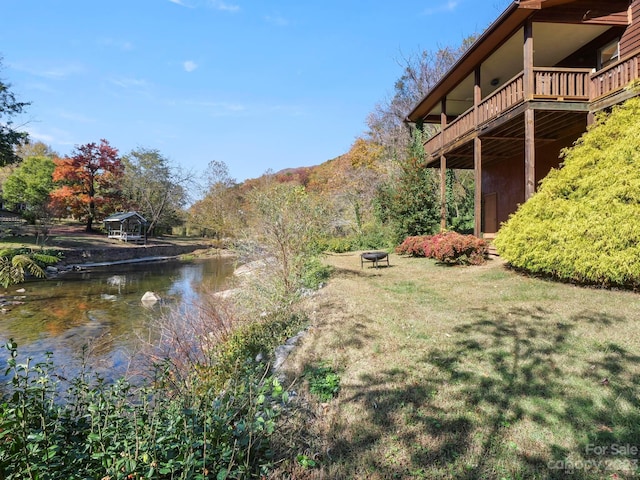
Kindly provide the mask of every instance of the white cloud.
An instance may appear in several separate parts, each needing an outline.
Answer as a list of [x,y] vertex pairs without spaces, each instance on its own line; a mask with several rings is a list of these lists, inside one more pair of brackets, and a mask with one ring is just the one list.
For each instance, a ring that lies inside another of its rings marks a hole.
[[204,6],[218,10],[233,13],[240,11],[240,6],[235,4],[231,4],[226,2],[222,0],[169,0],[169,2],[173,3],[180,6],[188,8],[196,8]]
[[226,102],[200,101],[194,100],[189,100],[184,102],[185,105],[209,110],[209,113],[215,116],[220,116],[235,115],[246,112],[247,108],[241,104]]
[[73,142],[71,135],[65,130],[54,128],[49,130],[49,132],[38,131],[37,129],[28,127],[26,130],[31,140],[41,141],[49,145],[56,146],[54,145],[69,146],[77,145],[77,142]]
[[289,25],[290,23],[288,20],[283,17],[279,15],[274,15],[272,16],[270,15],[265,17],[265,20],[269,23],[279,27],[284,27]]
[[209,5],[214,8],[218,10],[234,13],[240,10],[240,7],[237,5],[229,4],[221,0],[209,0]]
[[60,93],[50,85],[42,82],[36,81],[37,82],[32,82],[27,84],[27,88],[30,89],[37,91],[44,92],[50,94],[54,94]]
[[423,11],[423,15],[432,15],[438,13],[447,12],[451,12],[455,10],[459,4],[459,0],[448,0],[446,2]]
[[198,68],[198,66],[194,61],[188,60],[184,62],[183,63],[183,67],[186,72],[192,72]]
[[69,120],[80,123],[95,123],[96,120],[79,113],[70,112],[65,110],[61,110],[58,114],[61,119]]

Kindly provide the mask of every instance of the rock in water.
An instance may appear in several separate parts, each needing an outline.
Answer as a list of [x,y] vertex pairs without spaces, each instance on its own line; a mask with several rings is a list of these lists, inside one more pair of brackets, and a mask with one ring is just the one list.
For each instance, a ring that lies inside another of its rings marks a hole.
[[145,306],[149,307],[160,301],[161,299],[155,292],[147,291],[143,296],[141,300],[142,304]]

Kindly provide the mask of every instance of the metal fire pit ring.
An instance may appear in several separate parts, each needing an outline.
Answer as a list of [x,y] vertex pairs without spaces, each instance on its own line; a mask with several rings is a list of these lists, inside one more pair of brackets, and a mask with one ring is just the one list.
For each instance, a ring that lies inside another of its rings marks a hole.
[[372,262],[374,267],[378,268],[380,260],[386,259],[387,265],[389,267],[389,260],[387,252],[379,251],[374,251],[370,252],[365,252],[360,255],[361,259],[361,268],[363,268],[364,262],[367,261]]

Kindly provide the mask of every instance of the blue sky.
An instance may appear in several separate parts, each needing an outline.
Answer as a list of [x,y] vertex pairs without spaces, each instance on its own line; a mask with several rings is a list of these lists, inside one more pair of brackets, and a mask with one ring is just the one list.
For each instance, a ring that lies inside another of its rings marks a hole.
[[401,57],[440,46],[458,45],[464,37],[487,27],[509,2],[505,0],[444,0],[396,2],[377,0],[325,0],[321,2],[273,0],[2,0],[3,25],[0,31],[1,80],[10,83],[20,100],[32,102],[21,119],[33,140],[43,141],[63,156],[71,153],[75,146],[106,138],[122,155],[138,147],[157,149],[175,164],[200,173],[212,159],[227,163],[232,177],[240,181],[259,176],[269,169],[316,165],[347,152],[354,140],[366,131],[366,117],[377,104],[392,95],[394,82],[402,74]]

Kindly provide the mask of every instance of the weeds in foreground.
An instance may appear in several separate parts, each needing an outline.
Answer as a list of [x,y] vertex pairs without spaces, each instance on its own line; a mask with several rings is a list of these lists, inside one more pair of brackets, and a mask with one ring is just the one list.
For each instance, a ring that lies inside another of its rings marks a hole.
[[312,367],[307,367],[303,375],[307,379],[309,386],[309,391],[314,395],[322,402],[327,402],[334,398],[339,393],[340,387],[340,378],[333,368],[324,364]]
[[256,366],[253,375],[232,376],[222,392],[198,383],[195,390],[176,391],[169,380],[171,368],[168,363],[156,366],[153,382],[141,387],[135,387],[123,379],[109,386],[98,376],[91,376],[84,371],[63,392],[51,358],[40,364],[18,363],[17,345],[10,341],[6,347],[10,353],[7,374],[11,374],[11,394],[0,402],[0,478],[8,480],[50,478],[171,479],[244,478],[265,474],[273,464],[269,443],[287,396],[277,379],[267,376],[263,367]]

